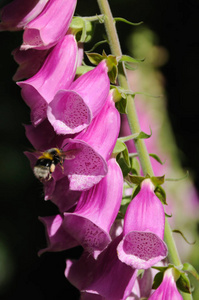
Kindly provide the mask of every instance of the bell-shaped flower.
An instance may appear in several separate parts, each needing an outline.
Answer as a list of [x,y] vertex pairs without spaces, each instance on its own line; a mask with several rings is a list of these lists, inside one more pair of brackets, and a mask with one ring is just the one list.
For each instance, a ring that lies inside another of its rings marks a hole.
[[128,206],[124,220],[123,239],[118,246],[118,256],[121,261],[134,268],[139,269],[146,269],[160,261],[167,256],[167,247],[163,240],[164,234],[164,230],[165,218],[163,205],[154,193],[154,186],[150,179],[145,179],[141,185],[141,190]]
[[63,226],[66,231],[71,235],[90,253],[92,253],[96,250],[102,251],[111,240],[109,233],[111,227],[119,211],[122,197],[123,185],[123,176],[120,168],[114,157],[108,161],[108,173],[99,183],[87,191],[82,192],[75,209],[72,213],[68,212],[64,213]]
[[54,252],[62,251],[66,249],[68,249],[68,244],[72,248],[78,246],[78,244],[76,240],[71,236],[69,234],[65,234],[65,230],[64,230],[62,225],[63,221],[61,216],[59,215],[55,215],[57,216],[41,217],[39,219],[44,225],[46,229],[46,235],[48,243],[48,244],[47,248],[40,250],[38,254],[40,255],[45,252],[47,251]]
[[50,103],[48,107],[47,114],[48,119],[57,134],[73,134],[81,131],[89,125],[94,117],[99,113],[106,101],[109,92],[110,84],[107,72],[108,71],[107,66],[105,60],[92,70],[82,75],[76,80],[71,84],[68,90],[62,90],[58,91],[54,98]]
[[[112,93],[110,93],[105,104],[99,114],[94,118],[89,127],[72,139],[62,135],[56,135],[53,128],[47,120],[44,121],[36,127],[30,125],[26,125],[26,135],[36,150],[44,151],[50,148],[57,147],[64,151],[71,150],[75,150],[75,156],[73,160],[64,160],[63,173],[66,177],[66,182],[65,187],[68,187],[67,178],[68,177],[70,181],[69,189],[79,191],[88,189],[99,182],[107,173],[107,166],[106,162],[110,157],[118,136],[120,127],[120,117],[112,98]],[[61,203],[60,196],[63,200],[63,193],[54,193],[53,194],[53,203]],[[33,154],[28,156],[32,163],[33,167],[36,161],[36,157]],[[51,199],[52,195],[48,190],[45,199]],[[62,173],[62,169],[57,166],[56,168]],[[54,172],[52,178],[57,179]],[[50,192],[54,192],[52,188]],[[68,193],[66,189],[65,193]]]
[[76,41],[74,36],[69,34],[64,37],[54,48],[49,54],[46,59],[41,69],[32,77],[25,81],[22,81],[17,83],[22,89],[22,96],[26,103],[31,109],[31,118],[33,125],[37,125],[46,118],[46,112],[48,103],[52,100],[54,96],[59,89],[63,89],[68,87],[74,79],[75,74],[77,65],[78,57],[78,50]]
[[32,48],[41,50],[50,48],[56,44],[66,33],[68,29],[73,16],[76,5],[77,0],[49,0],[41,13],[34,19],[26,25],[25,30],[23,36],[23,43],[21,47],[22,50],[26,50]]
[[36,127],[32,125],[24,125],[25,129],[25,132],[26,136],[30,142],[36,150],[37,151],[43,151],[56,147],[60,148],[64,145],[63,142],[66,138],[66,136],[59,135],[59,136],[54,132],[53,128],[46,118],[43,122],[42,122]]
[[4,6],[1,10],[1,16],[0,31],[7,30],[13,31],[23,29],[26,25],[40,14],[48,1],[49,0],[30,0],[26,1],[22,0],[15,0]]
[[174,268],[169,268],[165,271],[162,283],[159,286],[155,291],[148,299],[151,300],[163,300],[172,299],[179,300],[183,300],[183,298],[179,292],[176,286],[176,278],[177,280]]
[[49,52],[49,50],[41,50],[39,51],[34,49],[26,50],[27,51],[18,49],[20,48],[15,48],[12,52],[14,59],[19,65],[19,66],[13,77],[13,80],[16,81],[32,77],[33,76],[37,73],[43,64]]
[[[65,250],[74,247],[74,239],[78,245],[82,245],[88,251],[92,254],[96,250],[101,251],[110,243],[111,239],[109,234],[110,228],[118,213],[122,197],[123,183],[123,178],[121,170],[114,158],[111,158],[108,163],[108,174],[96,185],[88,191],[82,192],[75,208],[72,212],[63,213],[63,218],[58,215],[54,217],[49,217],[41,218],[46,227],[47,231],[47,238],[49,246],[43,252],[57,247],[57,243],[54,247],[54,241],[57,241],[57,233],[60,243],[62,234],[63,235],[63,245],[65,246]],[[52,233],[57,225],[58,223],[59,231],[56,229],[56,236]],[[67,201],[67,197],[61,200],[63,201]],[[66,245],[65,241],[69,241]]]
[[[117,256],[117,247],[118,243],[121,239],[121,236],[119,236],[108,245],[106,249],[102,251],[96,260],[90,255],[85,251],[78,261],[67,260],[66,265],[65,275],[72,285],[79,289],[84,297],[86,297],[82,299],[96,299],[121,300],[125,300],[131,294],[136,280],[137,274],[137,270],[136,270],[125,264],[120,261]],[[103,298],[96,298],[96,294],[102,297]]]
[[111,155],[117,140],[119,134],[120,128],[120,115],[118,111],[115,106],[112,92],[110,91],[105,104],[100,112],[97,116],[86,129],[75,136],[74,141],[79,140],[83,140],[93,147],[97,152],[103,156],[105,160],[109,159]]

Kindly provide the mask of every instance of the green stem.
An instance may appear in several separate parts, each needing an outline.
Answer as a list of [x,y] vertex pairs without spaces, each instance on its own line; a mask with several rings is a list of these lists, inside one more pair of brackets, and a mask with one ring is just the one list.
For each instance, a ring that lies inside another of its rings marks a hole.
[[[122,55],[120,44],[117,33],[114,20],[109,5],[108,0],[97,0],[101,12],[104,16],[104,22],[107,35],[110,47],[112,54],[117,57]],[[143,139],[137,139],[139,140],[134,140],[136,149],[139,157],[142,169],[145,175],[148,174],[152,177],[154,175],[149,156],[145,143]],[[170,226],[166,218],[165,225],[165,233],[164,238],[168,248],[169,253],[168,256],[170,262],[176,266],[182,265],[175,243]],[[141,131],[135,107],[134,98],[130,95],[128,95],[127,100],[127,116],[132,135]],[[118,80],[121,87],[127,90],[130,90],[130,85],[129,85],[124,64],[121,61],[118,65]],[[183,300],[192,300],[192,295],[190,294],[183,293]]]

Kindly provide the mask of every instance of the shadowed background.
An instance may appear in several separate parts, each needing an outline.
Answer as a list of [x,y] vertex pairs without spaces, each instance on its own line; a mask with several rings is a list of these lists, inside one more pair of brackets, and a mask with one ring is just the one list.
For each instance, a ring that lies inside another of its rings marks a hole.
[[[20,94],[20,88],[11,80],[17,67],[11,55],[12,50],[20,45],[22,40],[22,32],[0,32],[1,47],[0,52],[0,123],[1,134],[0,177],[1,186],[0,211],[0,299],[12,299],[18,296],[22,299],[78,299],[78,292],[68,283],[63,275],[65,267],[65,258],[74,258],[80,256],[81,248],[74,249],[60,253],[46,253],[39,258],[37,254],[38,250],[46,245],[43,225],[38,220],[38,216],[52,215],[57,213],[55,206],[49,202],[43,200],[42,185],[36,180],[30,168],[29,162],[22,152],[32,148],[25,136],[23,124],[29,124],[29,109],[22,100]],[[199,97],[198,80],[199,58],[199,42],[198,25],[199,5],[198,1],[190,1],[126,0],[122,1],[116,0],[109,0],[114,17],[124,17],[132,22],[145,22],[142,26],[146,26],[156,33],[160,45],[167,49],[169,56],[168,62],[161,69],[165,77],[168,102],[168,111],[175,137],[178,147],[183,168],[191,171],[195,184],[199,188],[198,172],[199,166],[199,142],[198,137]],[[137,28],[123,23],[118,23],[117,27],[124,54],[134,55],[129,47],[129,38]],[[94,15],[99,12],[96,1],[90,0],[78,0],[76,15]],[[85,50],[90,49],[95,42],[103,39],[103,25],[97,25],[95,37],[90,44],[85,45]],[[101,52],[103,48],[109,54],[108,46],[98,47],[97,52]],[[0,1],[0,8],[8,1]]]

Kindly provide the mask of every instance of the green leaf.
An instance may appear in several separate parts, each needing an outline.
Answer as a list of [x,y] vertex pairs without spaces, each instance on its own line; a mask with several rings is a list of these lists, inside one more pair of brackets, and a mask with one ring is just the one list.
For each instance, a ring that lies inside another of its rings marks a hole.
[[123,55],[119,58],[119,62],[124,62],[135,63],[139,63],[144,61],[144,59],[136,59],[130,56],[127,55]]
[[155,177],[157,176],[153,176],[152,175],[151,180],[155,186],[160,185],[162,185],[164,183],[165,179],[165,175],[161,176],[159,176]]
[[146,134],[145,132],[141,131],[136,139],[147,139],[151,137],[152,135],[152,131],[150,128],[150,134]]
[[135,67],[126,62],[124,62],[126,70],[127,69],[133,71],[137,70],[137,67]]
[[131,169],[126,163],[125,159],[124,157],[120,157],[117,161],[122,171],[123,175],[123,177],[126,177],[130,171]]
[[165,216],[169,218],[173,217],[172,216],[172,214],[170,215],[165,212]]
[[182,270],[190,273],[191,274],[199,281],[199,275],[194,267],[189,263],[184,263],[183,265],[183,269]]
[[128,174],[130,175],[128,175],[130,180],[133,184],[140,185],[143,180],[147,178],[146,177],[134,175]]
[[138,26],[144,23],[142,21],[137,23],[134,23],[127,20],[123,18],[119,17],[115,17],[114,20],[114,21],[118,22],[119,21],[129,24],[129,25]]
[[163,279],[164,272],[159,272],[155,275],[152,287],[152,289],[157,289],[161,283]]
[[157,186],[155,189],[155,191],[154,191],[156,195],[164,205],[167,205],[166,200],[166,194],[164,190],[161,186]]
[[95,65],[98,65],[104,58],[103,56],[97,53],[86,53],[87,56],[90,62]]
[[76,75],[79,76],[80,76],[86,73],[94,68],[95,67],[87,66],[78,66],[76,71]]
[[131,135],[123,137],[118,138],[118,140],[123,141],[121,142],[125,142],[133,139],[146,139],[151,137],[152,133],[152,130],[150,134],[150,135],[145,133],[142,131],[139,133],[135,133]]
[[134,175],[139,175],[140,173],[140,165],[139,160],[135,157],[129,157],[131,166],[131,173]]
[[156,154],[151,153],[148,155],[154,158],[154,159],[162,165],[165,163],[163,162],[162,161]]
[[182,291],[186,293],[190,293],[189,294],[191,293],[191,289],[190,282],[186,274],[184,273],[180,273],[180,277],[179,278],[176,282],[177,287]]
[[116,82],[117,77],[118,73],[118,69],[117,67],[118,63],[116,57],[117,56],[112,55],[108,55],[106,60],[108,69],[108,75],[111,82],[115,84]]
[[120,100],[120,101],[115,103],[115,105],[118,111],[122,114],[127,114],[127,109],[126,111],[127,103],[127,99],[123,98]]
[[195,244],[195,242],[192,242],[192,243],[188,241],[184,234],[179,230],[175,229],[173,230],[172,231],[172,232],[177,233],[179,233],[188,244],[191,245]]
[[117,154],[122,152],[126,149],[126,145],[121,141],[118,139],[113,150],[113,154]]
[[94,44],[94,45],[90,50],[84,51],[87,53],[89,53],[96,49],[99,45],[109,42],[107,40],[103,40],[101,41],[100,41]]
[[137,133],[127,136],[118,138],[119,141],[125,142],[130,140],[135,139],[139,136],[139,133]]
[[186,171],[186,173],[183,177],[179,178],[174,179],[176,178],[173,179],[171,178],[166,178],[165,181],[180,181],[186,179],[189,175],[189,171]]

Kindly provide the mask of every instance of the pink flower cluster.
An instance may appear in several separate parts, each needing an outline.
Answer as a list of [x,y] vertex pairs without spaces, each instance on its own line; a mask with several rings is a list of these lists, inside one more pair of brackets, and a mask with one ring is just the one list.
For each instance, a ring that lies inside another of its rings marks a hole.
[[[69,27],[76,5],[76,0],[66,0],[32,1],[15,0],[3,8],[1,16],[0,30],[15,30],[24,29],[22,46],[14,52],[14,56],[20,67],[15,75],[17,79],[28,79],[16,83],[21,87],[21,94],[26,104],[30,107],[31,125],[25,125],[27,137],[35,149],[43,151],[56,147],[65,150],[77,150],[75,157],[69,160],[64,160],[63,169],[58,165],[52,175],[51,179],[44,183],[45,200],[51,200],[59,209],[59,215],[39,218],[45,224],[48,246],[39,253],[47,251],[61,251],[81,245],[85,250],[78,261],[67,260],[65,275],[71,283],[81,291],[81,299],[116,300],[127,299],[137,299],[141,294],[141,285],[137,279],[137,269],[147,269],[159,262],[167,256],[167,247],[163,240],[165,219],[163,205],[154,193],[154,186],[148,178],[142,182],[140,191],[130,204],[126,212],[123,224],[118,225],[117,217],[121,204],[123,189],[123,176],[120,168],[112,154],[120,129],[120,116],[115,106],[107,71],[106,60],[101,61],[98,66],[76,79],[75,75],[77,66],[81,65],[83,55],[82,46],[77,43],[74,35],[70,34]],[[37,153],[26,153],[33,168],[38,158]],[[32,65],[34,71],[29,71]]]

